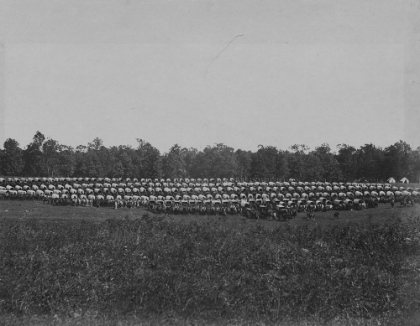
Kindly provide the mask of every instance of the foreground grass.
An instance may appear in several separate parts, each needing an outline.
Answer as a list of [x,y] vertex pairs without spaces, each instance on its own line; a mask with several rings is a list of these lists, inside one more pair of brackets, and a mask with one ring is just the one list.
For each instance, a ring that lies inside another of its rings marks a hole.
[[9,316],[0,320],[2,325],[20,325],[43,326],[55,325],[66,326],[79,326],[83,325],[98,326],[135,326],[142,325],[146,326],[167,325],[192,326],[198,325],[215,326],[225,325],[228,326],[264,326],[273,325],[296,326],[323,326],[327,325],[336,326],[366,326],[389,325],[408,325],[419,326],[420,319],[414,319],[407,323],[407,320],[383,317],[375,318],[335,318],[327,322],[313,318],[307,318],[299,321],[293,320],[285,320],[273,322],[272,321],[235,319],[228,320],[224,319],[210,321],[208,320],[170,317],[164,317],[144,318],[138,317],[126,318],[123,316],[112,319],[100,316],[96,317],[85,316],[61,318],[57,316],[42,316],[20,317],[13,317]]
[[196,223],[182,223],[146,216],[137,220],[108,220],[104,222],[26,219],[0,219],[0,310],[3,323],[41,325],[51,324],[72,325],[99,324],[120,325],[187,324],[256,324],[319,325],[327,323],[337,325],[369,325],[401,323],[420,308],[418,261],[420,224],[417,217],[383,223],[368,223],[364,225],[348,223],[323,227],[292,226],[282,225],[273,230],[259,227],[244,231],[223,227],[214,222]]

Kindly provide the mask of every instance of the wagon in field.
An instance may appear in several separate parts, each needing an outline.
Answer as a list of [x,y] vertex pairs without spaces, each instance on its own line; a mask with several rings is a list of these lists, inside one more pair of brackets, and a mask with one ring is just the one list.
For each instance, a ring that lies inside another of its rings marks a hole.
[[366,204],[364,200],[359,198],[355,199],[354,198],[353,204],[355,205],[353,205],[355,209],[360,210],[361,210],[366,208]]
[[277,219],[283,220],[292,218],[291,212],[290,208],[286,206],[283,204],[279,204],[275,206],[275,212]]
[[352,200],[348,198],[344,200],[345,205],[347,210],[352,210],[354,205],[353,200]]

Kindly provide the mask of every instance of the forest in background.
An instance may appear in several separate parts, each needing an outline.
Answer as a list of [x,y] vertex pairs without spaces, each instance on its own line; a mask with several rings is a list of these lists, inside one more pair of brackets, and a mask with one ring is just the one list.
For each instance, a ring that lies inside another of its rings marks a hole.
[[420,147],[413,149],[406,142],[400,141],[383,149],[370,143],[357,148],[347,144],[338,144],[334,150],[326,142],[312,150],[303,144],[294,144],[284,151],[273,146],[259,145],[257,151],[247,151],[233,148],[221,143],[198,150],[194,148],[186,148],[176,144],[163,154],[150,143],[142,139],[137,139],[137,147],[123,145],[106,147],[101,139],[97,138],[85,145],[80,145],[75,148],[60,143],[54,139],[48,138],[38,131],[34,136],[32,142],[22,149],[16,140],[10,138],[5,141],[0,153],[0,175],[7,176],[46,177],[82,177],[139,178],[232,178],[243,180],[286,180],[290,178],[303,181],[321,181],[338,182],[343,181],[384,182],[391,177],[400,180],[403,176],[415,183],[420,181]]

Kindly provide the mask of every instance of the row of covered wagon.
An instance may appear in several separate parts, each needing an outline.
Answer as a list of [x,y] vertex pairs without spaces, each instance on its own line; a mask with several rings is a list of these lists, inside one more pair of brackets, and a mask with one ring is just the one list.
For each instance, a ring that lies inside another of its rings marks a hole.
[[420,188],[398,187],[388,184],[331,183],[327,182],[297,182],[293,181],[285,182],[276,181],[260,182],[244,182],[232,179],[148,179],[70,178],[0,178],[0,197],[8,199],[36,199],[59,205],[70,205],[129,207],[146,207],[152,211],[172,213],[212,213],[217,214],[258,213],[280,215],[293,215],[300,211],[316,211],[336,209],[361,209],[375,207],[380,203],[399,201],[404,205],[412,205],[420,200]]

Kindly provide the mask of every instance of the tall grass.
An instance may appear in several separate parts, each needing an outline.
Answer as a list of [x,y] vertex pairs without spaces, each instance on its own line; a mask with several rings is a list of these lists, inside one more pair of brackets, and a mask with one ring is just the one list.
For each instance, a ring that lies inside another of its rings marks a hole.
[[413,302],[416,291],[402,291],[414,276],[404,263],[410,255],[414,258],[419,252],[419,227],[418,218],[405,223],[398,222],[366,225],[350,224],[320,228],[282,226],[272,230],[257,227],[244,233],[212,223],[178,223],[146,215],[140,220],[108,220],[103,223],[80,221],[26,220],[0,219],[0,313],[17,315],[46,314],[68,315],[90,313],[111,316],[155,316],[164,315],[207,320],[224,319],[261,319],[273,321],[313,317],[326,321],[337,317],[354,318],[371,318],[390,313],[397,315],[408,309],[414,310],[420,307],[419,302]]

